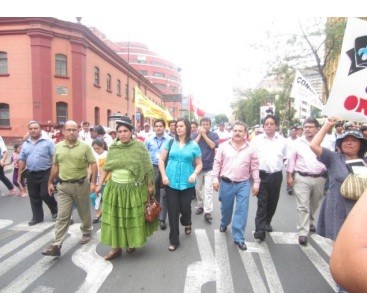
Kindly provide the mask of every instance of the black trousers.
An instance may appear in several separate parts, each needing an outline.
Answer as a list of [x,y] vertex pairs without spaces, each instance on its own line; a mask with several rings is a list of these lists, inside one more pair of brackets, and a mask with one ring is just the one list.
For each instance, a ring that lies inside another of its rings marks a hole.
[[180,244],[179,237],[179,223],[180,221],[182,226],[189,226],[192,224],[191,217],[191,203],[194,191],[194,187],[183,190],[177,190],[166,186],[165,190],[166,194],[167,205],[169,224],[170,229],[169,238],[170,244],[178,246]]
[[27,175],[27,184],[28,190],[31,206],[33,216],[31,220],[39,221],[43,221],[44,217],[43,207],[42,204],[42,200],[48,206],[52,214],[54,214],[58,212],[57,206],[57,202],[54,197],[54,195],[50,196],[48,193],[48,181],[51,169],[47,169],[49,170],[30,172]]
[[255,231],[265,231],[266,224],[270,224],[275,213],[277,205],[279,198],[280,190],[283,178],[282,170],[278,172],[272,173],[267,173],[260,171],[260,179],[261,179],[258,196],[257,195],[258,204],[255,221]]
[[157,165],[153,165],[155,180],[154,178],[155,186],[155,197],[158,202],[160,202],[160,196],[161,198],[160,191],[162,179],[159,169]]
[[6,176],[4,172],[4,167],[0,165],[0,181],[2,181],[7,188],[8,190],[12,190],[14,187],[14,186],[11,182]]

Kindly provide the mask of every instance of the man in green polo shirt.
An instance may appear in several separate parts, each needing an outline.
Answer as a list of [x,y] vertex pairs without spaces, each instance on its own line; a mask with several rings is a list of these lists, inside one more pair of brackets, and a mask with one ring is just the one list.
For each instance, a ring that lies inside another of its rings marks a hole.
[[[59,176],[58,193],[58,214],[55,227],[55,236],[51,246],[42,252],[43,255],[54,256],[61,256],[60,249],[69,227],[72,212],[73,204],[75,204],[82,222],[81,229],[83,235],[81,240],[81,244],[87,244],[91,239],[91,233],[92,229],[89,194],[95,190],[96,186],[97,167],[96,160],[91,147],[85,142],[78,140],[78,127],[76,122],[70,120],[65,123],[63,132],[66,139],[56,145],[52,168],[48,183],[48,191],[51,196],[54,191],[54,187],[53,183],[55,178]],[[91,184],[87,176],[89,165],[91,168]]]

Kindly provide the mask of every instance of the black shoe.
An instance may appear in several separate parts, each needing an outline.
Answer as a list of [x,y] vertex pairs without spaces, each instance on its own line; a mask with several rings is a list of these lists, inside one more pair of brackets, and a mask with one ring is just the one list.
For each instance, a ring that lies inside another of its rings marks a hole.
[[293,191],[291,190],[289,190],[288,193],[288,195],[293,195]]
[[43,251],[42,252],[43,255],[50,256],[59,257],[61,255],[60,248],[56,245],[51,245],[49,248]]
[[33,226],[39,223],[43,222],[43,220],[41,221],[33,220],[32,218],[32,220],[28,222],[29,227],[30,226]]
[[272,226],[269,224],[267,224],[265,228],[266,231],[268,232],[272,232],[273,230]]
[[203,213],[204,211],[205,210],[201,207],[198,207],[196,211],[196,214],[199,215]]
[[299,244],[302,245],[307,245],[307,243],[308,241],[306,236],[299,236]]
[[316,231],[316,229],[314,225],[312,224],[310,224],[309,231],[313,233],[317,232]]
[[254,238],[260,240],[260,241],[264,241],[266,236],[265,231],[259,230],[261,231],[258,231],[254,232]]
[[212,220],[212,217],[210,213],[206,213],[204,216],[204,220],[208,221],[208,222]]
[[92,223],[94,223],[94,224],[99,222],[99,221],[101,217],[101,215],[99,216],[97,218],[97,216],[93,219]]
[[160,228],[161,230],[165,230],[167,227],[166,223],[164,222],[166,221],[161,220],[160,223]]
[[226,233],[227,227],[220,226],[220,232],[224,233],[225,231]]
[[243,251],[247,250],[247,247],[245,243],[243,242],[235,242],[237,241],[233,242],[236,244],[239,249]]

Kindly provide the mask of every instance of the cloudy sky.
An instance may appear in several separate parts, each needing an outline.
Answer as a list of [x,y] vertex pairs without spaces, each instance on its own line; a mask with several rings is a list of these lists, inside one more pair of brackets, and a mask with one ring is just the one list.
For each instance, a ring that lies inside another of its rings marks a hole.
[[[319,4],[315,5],[318,1],[312,0],[297,7],[287,4],[288,1],[258,1],[250,5],[243,1],[194,1],[190,0],[182,1],[175,0],[167,1],[160,0],[152,1],[112,1],[108,0],[100,1],[77,1],[65,0],[57,5],[49,5],[50,1],[35,0],[25,1],[23,5],[13,4],[18,10],[15,16],[50,16],[75,22],[75,16],[81,16],[83,25],[95,27],[107,36],[111,41],[135,41],[145,43],[153,51],[182,68],[183,94],[192,94],[202,108],[209,112],[229,114],[230,110],[229,104],[232,100],[232,88],[236,86],[253,87],[259,82],[266,72],[266,64],[271,56],[259,49],[255,49],[252,45],[258,45],[269,41],[266,36],[266,31],[278,32],[282,34],[295,32],[297,28],[297,19],[306,15],[310,16],[315,10],[315,6],[321,8]],[[331,15],[336,6],[334,5],[326,10]],[[6,11],[14,14],[14,8],[10,8]],[[297,13],[292,12],[296,7]],[[224,103],[218,103],[221,99]]]

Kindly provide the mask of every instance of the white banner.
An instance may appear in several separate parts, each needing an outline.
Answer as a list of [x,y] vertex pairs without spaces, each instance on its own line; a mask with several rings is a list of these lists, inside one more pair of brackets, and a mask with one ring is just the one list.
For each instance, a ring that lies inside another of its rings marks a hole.
[[330,94],[329,98],[324,108],[323,114],[329,116],[334,116],[344,120],[350,120],[360,122],[367,122],[367,22],[356,18],[348,18],[347,24],[344,36],[341,54],[336,74]]
[[312,86],[310,82],[308,82],[304,76],[297,70],[295,76],[291,91],[290,96],[296,99],[301,105],[303,100],[304,101],[311,105],[320,109],[322,109],[323,105],[318,94],[316,92]]

